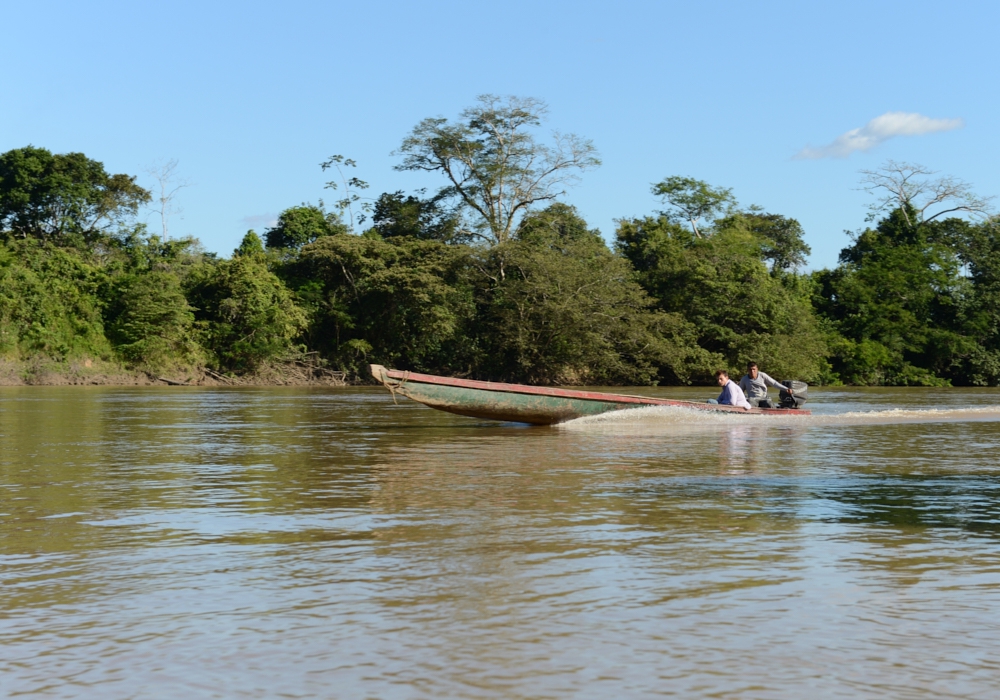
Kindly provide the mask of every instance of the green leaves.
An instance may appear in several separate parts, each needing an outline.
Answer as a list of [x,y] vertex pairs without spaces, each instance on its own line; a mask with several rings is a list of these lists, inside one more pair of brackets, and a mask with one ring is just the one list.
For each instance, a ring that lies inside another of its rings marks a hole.
[[115,283],[114,297],[106,314],[109,319],[107,334],[119,355],[131,366],[160,370],[177,366],[188,367],[200,364],[203,360],[203,353],[194,338],[194,314],[185,297],[178,277],[175,273],[166,271],[151,271],[143,273],[125,275]]
[[469,250],[463,246],[447,246],[439,242],[400,237],[383,240],[377,235],[358,236],[342,234],[323,238],[304,248],[300,260],[288,269],[288,278],[294,285],[299,279],[299,297],[308,304],[312,314],[309,342],[342,367],[357,370],[365,359],[423,370],[441,369],[450,361],[453,367],[468,353],[462,348],[462,323],[471,311],[465,281]]
[[111,347],[104,335],[99,291],[107,280],[107,276],[94,260],[75,251],[28,238],[0,244],[0,352],[14,359],[41,357],[60,361],[84,356],[95,357],[111,357]]
[[92,236],[136,214],[140,205],[150,201],[150,193],[137,185],[134,177],[121,174],[109,175],[101,163],[89,159],[81,153],[54,155],[45,149],[28,146],[0,154],[0,230],[20,238],[61,239],[71,235]]
[[811,249],[803,240],[804,232],[798,220],[780,215],[767,213],[757,207],[751,207],[749,211],[737,213],[719,222],[719,226],[725,228],[743,227],[759,240],[762,260],[771,263],[772,273],[778,274],[804,266]]
[[262,259],[265,254],[263,242],[257,234],[251,229],[243,238],[240,245],[234,252],[234,257],[254,257]]
[[707,357],[693,342],[693,328],[678,315],[657,313],[651,300],[633,279],[629,263],[608,250],[598,232],[589,229],[573,208],[558,203],[525,218],[514,240],[483,255],[480,267],[485,273],[476,285],[478,313],[475,339],[485,356],[478,373],[492,378],[540,383],[649,383],[661,378],[671,382],[686,381],[694,370],[701,370]]
[[530,129],[539,126],[547,110],[545,103],[537,99],[483,95],[477,99],[478,104],[463,111],[458,122],[450,123],[442,118],[428,118],[419,123],[396,152],[404,158],[396,170],[440,172],[448,181],[434,199],[438,201],[452,201],[471,215],[469,234],[495,246],[505,243],[528,210],[541,203],[551,201],[565,192],[564,188],[578,179],[579,174],[601,164],[591,141],[572,135],[555,134],[550,145],[536,140]]
[[219,368],[232,371],[251,371],[289,351],[293,340],[306,328],[307,316],[294,302],[288,288],[267,268],[259,238],[253,239],[248,235],[239,251],[231,260],[205,264],[193,272],[188,287],[188,298],[194,307],[202,344],[213,355]]
[[[620,221],[617,232],[617,248],[635,267],[641,284],[664,312],[676,314],[693,326],[697,345],[709,354],[712,362],[732,370],[740,369],[750,360],[759,362],[770,374],[813,381],[825,372],[825,342],[810,303],[811,286],[798,275],[773,276],[769,273],[764,261],[760,238],[739,219],[717,220],[712,238],[698,238],[674,221],[662,216]],[[700,380],[707,380],[710,375],[706,369]]]
[[[356,162],[336,154],[321,165],[340,176],[327,186],[341,195],[331,212],[309,204],[287,208],[264,238],[249,231],[228,261],[203,252],[193,239],[162,240],[129,220],[150,197],[130,176],[107,174],[102,164],[79,153],[57,155],[31,146],[0,154],[0,353],[13,358],[99,358],[150,371],[204,365],[236,373],[254,373],[304,343],[340,369],[357,372],[370,361],[428,372],[541,383],[631,383],[707,381],[718,366],[737,371],[752,359],[773,376],[867,384],[1000,384],[1000,228],[944,216],[953,211],[984,215],[989,200],[973,197],[964,183],[900,164],[866,175],[883,208],[898,203],[873,227],[857,233],[835,269],[799,275],[809,250],[799,221],[754,207],[739,211],[731,191],[691,178],[671,176],[652,186],[667,206],[662,215],[619,220],[614,252],[572,207],[552,201],[582,172],[599,164],[592,144],[574,136],[535,137],[547,109],[539,100],[484,95],[457,120],[425,119],[403,140],[399,169],[440,172],[446,184],[432,196],[384,193],[369,207],[365,182],[347,174]],[[373,227],[356,236],[353,228],[372,214]]]
[[717,217],[728,207],[735,206],[736,202],[732,195],[732,189],[711,187],[706,182],[686,177],[672,176],[652,185],[653,194],[661,197],[670,208],[665,214],[672,215],[689,222],[696,237],[703,237],[697,223],[704,218],[713,219]]
[[841,252],[841,267],[813,274],[818,285],[816,303],[819,311],[833,322],[833,327],[846,341],[833,343],[832,367],[848,383],[906,385],[939,385],[952,380],[968,383],[967,371],[962,369],[974,353],[976,344],[970,336],[976,325],[967,312],[969,295],[973,292],[968,280],[961,275],[960,240],[955,238],[955,221],[919,222],[913,211],[896,209],[874,227],[856,234],[854,243]]
[[343,187],[344,196],[333,203],[341,217],[347,212],[349,230],[354,233],[355,221],[354,209],[356,204],[360,213],[357,219],[359,225],[365,221],[367,213],[371,211],[371,202],[362,202],[362,198],[358,192],[369,187],[368,183],[356,177],[347,178],[342,168],[357,167],[356,162],[341,155],[333,155],[320,165],[324,172],[331,168],[335,169],[340,177],[340,181],[330,181],[326,183],[325,188],[335,191]]
[[442,206],[438,199],[423,199],[413,196],[404,196],[400,190],[394,193],[385,193],[380,196],[374,205],[373,227],[384,239],[404,236],[453,243],[466,243],[469,237],[461,231],[459,217],[453,212]]
[[327,214],[321,207],[304,204],[299,206],[288,208],[279,215],[277,225],[266,232],[266,244],[269,249],[297,249],[322,237],[345,231],[346,228],[335,214]]

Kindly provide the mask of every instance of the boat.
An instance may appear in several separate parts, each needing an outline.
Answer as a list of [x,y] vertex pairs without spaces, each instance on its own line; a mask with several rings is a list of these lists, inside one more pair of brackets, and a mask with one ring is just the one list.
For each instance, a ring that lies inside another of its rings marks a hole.
[[[795,398],[782,407],[745,409],[733,406],[639,396],[452,378],[387,368],[373,363],[370,368],[373,377],[387,388],[394,397],[401,395],[435,409],[476,418],[541,425],[551,425],[582,417],[622,410],[654,406],[670,406],[710,412],[732,412],[764,416],[785,415],[808,415],[810,411],[800,408],[805,399],[805,383],[794,382]],[[789,395],[781,392],[783,401]]]

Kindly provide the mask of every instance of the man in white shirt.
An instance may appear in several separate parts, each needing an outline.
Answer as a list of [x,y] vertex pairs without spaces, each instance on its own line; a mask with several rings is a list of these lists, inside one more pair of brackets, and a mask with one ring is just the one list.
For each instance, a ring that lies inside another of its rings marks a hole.
[[723,389],[718,399],[710,399],[708,403],[734,406],[750,410],[752,406],[747,401],[743,392],[738,385],[730,380],[728,373],[724,370],[720,370],[715,373],[715,377],[718,385]]
[[755,407],[771,407],[767,392],[769,387],[775,387],[780,390],[784,390],[791,394],[792,390],[774,379],[765,373],[759,371],[757,363],[749,362],[747,369],[747,374],[742,377],[739,383],[740,388],[744,393],[748,402]]

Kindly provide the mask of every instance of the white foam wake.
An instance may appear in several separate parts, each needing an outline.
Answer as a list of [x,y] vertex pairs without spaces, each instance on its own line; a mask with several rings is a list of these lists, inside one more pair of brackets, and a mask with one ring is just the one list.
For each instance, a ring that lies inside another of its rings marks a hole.
[[653,406],[616,411],[572,420],[557,426],[564,430],[591,430],[605,428],[632,428],[673,426],[688,428],[741,425],[768,426],[790,426],[855,425],[905,423],[942,422],[1000,421],[1000,405],[954,408],[900,408],[813,414],[760,414],[714,411],[674,406]]

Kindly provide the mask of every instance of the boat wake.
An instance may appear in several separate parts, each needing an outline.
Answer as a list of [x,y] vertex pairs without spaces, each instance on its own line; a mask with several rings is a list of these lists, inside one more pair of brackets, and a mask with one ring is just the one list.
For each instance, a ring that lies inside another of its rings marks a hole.
[[732,412],[713,412],[676,406],[655,406],[623,410],[573,420],[555,426],[564,430],[625,429],[665,426],[685,427],[694,429],[740,425],[769,426],[824,426],[953,422],[981,422],[1000,421],[1000,405],[974,407],[913,409],[909,408],[851,411],[841,413],[798,415],[791,412],[787,415],[774,415],[744,414]]

